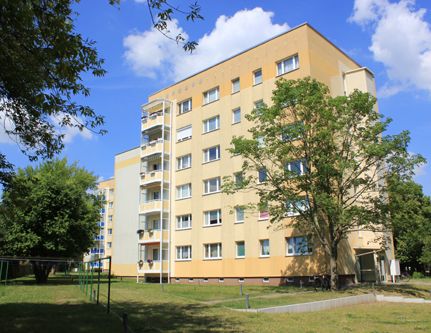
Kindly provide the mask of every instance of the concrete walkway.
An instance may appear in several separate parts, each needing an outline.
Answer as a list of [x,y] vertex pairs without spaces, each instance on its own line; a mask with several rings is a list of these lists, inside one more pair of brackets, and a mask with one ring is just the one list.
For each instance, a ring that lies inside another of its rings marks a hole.
[[271,313],[294,313],[318,311],[330,309],[352,305],[368,303],[381,302],[413,303],[426,304],[431,304],[431,300],[427,300],[420,298],[407,298],[399,296],[389,296],[370,294],[366,294],[362,295],[352,296],[319,301],[288,305],[255,309],[237,309],[237,311],[258,313],[256,312]]

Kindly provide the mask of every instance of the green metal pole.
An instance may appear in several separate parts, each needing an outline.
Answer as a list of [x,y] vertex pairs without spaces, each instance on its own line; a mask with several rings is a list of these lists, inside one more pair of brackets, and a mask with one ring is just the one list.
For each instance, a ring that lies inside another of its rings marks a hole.
[[107,298],[108,296],[107,305],[107,312],[109,315],[110,311],[110,307],[111,301],[110,303],[111,295],[111,270],[112,264],[111,266],[112,258],[111,256],[108,257],[109,261],[108,276],[108,293]]
[[2,280],[3,266],[3,261],[0,261],[0,282]]
[[88,263],[84,266],[86,266],[85,269],[86,274],[85,275],[86,279],[85,277],[85,294],[88,295],[88,281],[89,276]]
[[101,267],[101,261],[99,257],[99,265],[98,276],[97,295],[97,304],[99,304],[99,300],[100,286],[101,270],[100,265]]
[[91,279],[90,282],[91,280],[90,284],[91,282],[90,289],[90,301],[92,301],[93,295],[93,278],[94,266],[89,268],[91,269]]
[[6,263],[6,267],[5,282],[5,286],[7,284],[8,272],[9,261],[7,261]]

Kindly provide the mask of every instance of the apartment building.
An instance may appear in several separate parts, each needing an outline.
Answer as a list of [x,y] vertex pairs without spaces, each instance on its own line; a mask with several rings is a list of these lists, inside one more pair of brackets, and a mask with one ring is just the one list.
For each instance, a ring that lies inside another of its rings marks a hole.
[[[224,176],[232,176],[241,169],[241,156],[231,156],[228,150],[233,135],[249,135],[248,130],[251,126],[244,117],[260,102],[270,103],[275,83],[279,78],[294,79],[310,76],[326,84],[334,96],[348,94],[357,88],[375,95],[374,75],[367,69],[362,67],[308,24],[303,24],[187,78],[151,95],[142,110],[140,147],[115,156],[115,232],[113,242],[113,257],[114,273],[118,275],[134,275],[148,282],[161,281],[176,283],[214,283],[235,284],[239,283],[272,284],[294,283],[301,279],[311,281],[314,276],[329,273],[328,260],[317,244],[311,244],[304,235],[291,228],[275,228],[270,226],[267,212],[246,212],[234,207],[258,200],[257,194],[249,193],[225,194],[221,192],[221,183]],[[342,245],[339,268],[341,278],[355,280],[387,280],[389,262],[394,256],[390,237],[385,251],[376,240],[377,234],[361,230],[354,230]],[[288,224],[290,216],[280,223]]]
[[[92,248],[90,248],[87,254],[84,258],[84,261],[92,261],[112,255],[112,244],[114,209],[114,197],[115,183],[114,178],[112,178],[98,183],[98,194],[102,202],[102,206],[100,210],[100,218],[97,222],[98,232],[94,240],[94,244]],[[108,261],[102,261],[100,267],[104,270],[108,269]],[[99,268],[99,263],[96,261],[90,265],[95,268]]]

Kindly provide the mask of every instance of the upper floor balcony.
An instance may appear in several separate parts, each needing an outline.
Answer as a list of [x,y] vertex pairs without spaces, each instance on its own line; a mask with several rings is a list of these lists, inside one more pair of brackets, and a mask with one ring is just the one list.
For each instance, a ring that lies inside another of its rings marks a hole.
[[165,140],[161,137],[159,137],[155,139],[147,142],[143,142],[141,146],[141,157],[143,157],[155,154],[161,154],[165,151],[165,154],[169,152],[170,146],[169,141]]
[[162,208],[165,210],[167,210],[169,206],[169,200],[165,199],[166,200],[157,199],[154,199],[150,200],[144,200],[140,203],[139,212],[141,214],[148,214],[154,212],[160,212]]
[[152,184],[157,183],[161,183],[163,179],[166,182],[170,181],[169,180],[169,172],[167,171],[162,172],[161,170],[154,170],[150,171],[142,172],[141,173],[140,185],[143,186]]
[[154,112],[153,113],[143,114],[141,121],[141,131],[145,131],[151,128],[158,126],[169,126],[170,122],[170,114],[166,113],[164,115],[162,110]]

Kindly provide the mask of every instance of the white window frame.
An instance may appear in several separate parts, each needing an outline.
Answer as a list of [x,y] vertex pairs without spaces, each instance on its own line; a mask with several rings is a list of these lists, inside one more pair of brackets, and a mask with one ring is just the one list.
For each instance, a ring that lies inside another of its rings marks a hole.
[[[313,252],[312,246],[307,236],[293,236],[291,237],[287,237],[286,240],[286,256],[296,256],[311,255]],[[305,240],[305,244],[301,246],[307,248],[307,252],[299,251],[301,252],[296,252],[296,243],[297,239],[299,242],[299,239]],[[291,252],[289,251],[292,250]]]
[[190,98],[185,100],[184,100],[179,103],[178,104],[179,110],[179,114],[183,114],[192,111],[192,98]]
[[[260,68],[253,71],[253,85],[257,85],[262,83],[263,81],[263,73],[262,68]],[[259,73],[260,71],[260,82],[259,80],[255,80],[257,79],[257,75],[255,74]]]
[[[181,128],[177,129],[176,138],[177,142],[179,142],[187,140],[192,138],[192,125],[188,125]],[[188,135],[183,133],[185,132],[187,131]],[[190,133],[188,133],[189,130]],[[178,134],[180,134],[181,132],[181,135]]]
[[[235,258],[245,258],[245,241],[236,241],[235,244]],[[239,243],[243,243],[242,244],[244,248],[244,255],[238,255],[238,247]]]
[[192,260],[192,246],[190,245],[184,245],[182,246],[176,246],[176,261],[188,261]]
[[[219,100],[219,88],[218,86],[214,88],[208,90],[203,93],[203,105],[205,105],[213,102]],[[215,97],[213,98],[211,98],[211,94],[214,93],[215,93]]]
[[176,216],[176,230],[180,230],[191,229],[192,225],[192,214],[183,214],[185,215],[180,215]]
[[[176,198],[177,200],[190,198],[192,196],[192,192],[191,183],[187,183],[187,184],[178,185],[176,188]],[[184,192],[185,187],[187,189],[185,193]]]
[[[232,124],[236,124],[241,122],[241,108],[239,107],[232,110]],[[235,117],[236,114],[239,114],[239,120],[236,120]]]
[[109,234],[107,235],[112,235],[113,231],[113,229],[112,228],[108,228],[107,232]]
[[[213,178],[207,179],[203,181],[204,185],[204,194],[208,194],[219,193],[221,190],[221,178],[219,177],[215,177]],[[212,190],[211,187],[214,185],[216,186],[216,190]],[[214,184],[212,184],[213,182]]]
[[[245,219],[245,213],[244,208],[240,207],[235,207],[235,223],[244,223]],[[241,213],[242,215],[242,219],[239,219],[238,216],[239,214],[238,213],[239,211],[243,212]]]
[[240,78],[238,77],[236,78],[232,80],[231,79],[232,87],[232,94],[234,94],[240,91]]
[[[184,155],[177,158],[177,171],[186,169],[191,168],[192,159],[192,155],[190,154],[186,154],[188,155]],[[187,162],[187,163],[185,162],[186,160]]]
[[306,160],[302,159],[298,159],[300,160],[296,160],[289,162],[287,162],[286,167],[287,170],[291,172],[292,172],[292,164],[297,162],[301,163],[299,164],[300,168],[300,173],[295,175],[301,176],[305,174],[307,170],[308,169]]
[[[222,259],[222,243],[207,243],[209,244],[204,244],[204,259],[207,260],[211,260]],[[217,254],[216,256],[212,256],[212,250],[214,246],[216,249]]]
[[300,211],[304,212],[310,208],[310,206],[308,198],[304,197],[295,201],[294,204],[290,201],[286,202],[286,215],[289,217],[297,216],[300,215]]
[[[203,152],[203,157],[204,163],[207,163],[219,160],[220,158],[220,145],[216,145],[218,146],[214,146],[204,149]],[[216,149],[216,158],[210,160],[210,150],[212,149]]]
[[[262,239],[260,240],[259,241],[259,257],[269,257],[270,255],[270,240],[268,239]],[[268,247],[268,253],[264,252],[265,246],[265,242],[269,243],[268,244],[267,249]]]
[[[277,76],[285,74],[295,70],[299,68],[299,58],[298,54],[296,54],[294,55],[277,62],[276,65]],[[288,61],[292,61],[293,63],[293,68],[286,70],[287,66],[286,66]]]
[[[215,131],[219,129],[220,129],[220,116],[218,115],[207,119],[203,121],[203,134]],[[211,121],[215,120],[215,126],[214,128],[210,128]]]
[[[218,226],[222,224],[222,214],[221,209],[216,209],[212,210],[209,210],[204,212],[204,227]],[[216,223],[212,223],[211,217],[211,213],[215,213],[214,212],[217,214],[216,218],[217,222]]]

